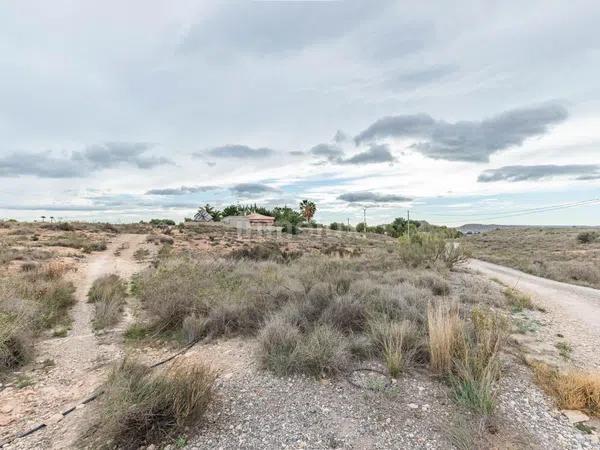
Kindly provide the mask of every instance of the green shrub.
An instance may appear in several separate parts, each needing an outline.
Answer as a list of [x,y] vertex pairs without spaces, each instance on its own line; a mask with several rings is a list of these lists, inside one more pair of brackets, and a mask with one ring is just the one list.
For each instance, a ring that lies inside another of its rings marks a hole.
[[515,289],[511,288],[506,288],[503,292],[507,302],[514,312],[518,312],[524,309],[528,309],[530,310],[534,309],[533,303],[530,297]]
[[593,242],[598,238],[598,233],[591,231],[587,231],[583,232],[580,232],[577,236],[576,238],[579,243],[585,244]]

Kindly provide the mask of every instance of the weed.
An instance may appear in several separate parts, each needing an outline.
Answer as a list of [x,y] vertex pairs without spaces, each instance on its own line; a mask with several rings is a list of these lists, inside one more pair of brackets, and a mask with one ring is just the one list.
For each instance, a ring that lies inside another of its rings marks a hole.
[[570,359],[573,348],[568,342],[562,341],[555,343],[555,346],[558,350],[561,357],[565,359]]
[[535,309],[532,301],[530,297],[524,294],[513,288],[506,288],[503,292],[505,296],[506,300],[508,304],[511,308],[513,312],[519,312],[526,308],[530,310]]

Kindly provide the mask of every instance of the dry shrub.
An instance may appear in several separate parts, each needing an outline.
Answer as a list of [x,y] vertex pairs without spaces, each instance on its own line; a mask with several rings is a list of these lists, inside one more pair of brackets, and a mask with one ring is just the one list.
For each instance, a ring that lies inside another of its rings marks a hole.
[[71,269],[71,265],[64,263],[55,261],[49,263],[42,269],[45,277],[48,279],[53,280],[59,279],[63,277],[65,273]]
[[203,416],[213,397],[213,387],[216,376],[214,372],[204,365],[187,362],[163,370],[153,370],[139,363],[130,360],[126,360],[112,371],[103,387],[104,393],[100,401],[98,419],[84,434],[81,439],[82,446],[103,449],[137,449],[144,444],[161,441],[174,434],[184,432],[187,426],[194,424]]
[[327,324],[320,324],[305,334],[301,334],[300,330],[282,317],[277,315],[270,319],[259,335],[258,357],[262,366],[280,375],[295,373],[301,373],[317,377],[335,375],[346,369],[351,359],[347,338],[343,334]]
[[447,304],[440,302],[433,304],[429,303],[427,314],[428,320],[428,324],[430,363],[431,370],[435,373],[442,375],[447,375],[452,372],[454,360],[464,342],[464,325],[459,316],[459,310],[457,304]]
[[288,262],[301,256],[301,252],[290,252],[286,250],[282,250],[278,244],[274,242],[265,242],[250,246],[246,246],[233,250],[229,255],[230,258],[235,259],[246,259],[254,261],[265,261]]
[[347,340],[344,335],[327,324],[322,324],[317,326],[300,340],[293,355],[293,366],[295,371],[305,373],[317,377],[329,375],[335,375],[346,369],[351,359]]
[[107,274],[109,275],[104,275],[96,279],[93,283],[87,295],[88,299],[88,302],[93,303],[104,301],[113,297],[124,298],[127,294],[127,286],[124,280],[115,274]]
[[418,350],[419,339],[417,327],[411,322],[406,320],[400,321],[391,321],[385,318],[380,318],[369,322],[369,333],[377,351],[382,356],[390,375],[396,379],[413,360]]
[[399,239],[399,255],[404,264],[409,267],[432,267],[441,266],[449,269],[453,269],[455,265],[464,262],[469,256],[462,246],[457,245],[454,241],[448,242],[443,236],[430,233],[421,233],[412,236],[409,240],[406,236]]
[[34,312],[29,304],[20,299],[8,298],[0,298],[0,372],[17,367],[30,360],[33,350],[33,341],[34,329],[33,320]]
[[351,295],[346,294],[342,296],[337,296],[328,306],[323,312],[321,319],[325,322],[329,323],[336,328],[345,332],[355,332],[362,331],[366,325],[367,317],[367,310],[365,304]]
[[259,334],[258,339],[258,349],[257,353],[259,361],[262,367],[271,371],[278,375],[285,375],[296,371],[295,356],[297,348],[301,336],[299,329],[281,316],[273,316],[266,324]]
[[115,274],[109,274],[96,279],[93,283],[88,294],[88,301],[94,304],[94,314],[93,325],[95,329],[103,329],[114,325],[119,322],[127,293],[127,286],[124,280]]
[[581,410],[595,416],[600,416],[600,373],[596,372],[587,372],[575,369],[572,369],[565,372],[561,372],[542,363],[537,363],[534,367],[535,378],[539,385],[549,394],[556,399],[559,408],[566,409]]
[[415,285],[419,287],[426,288],[430,289],[434,295],[439,296],[445,296],[450,294],[450,284],[440,275],[434,272],[424,272],[417,277],[415,281]]
[[528,309],[530,310],[534,309],[534,305],[530,297],[523,293],[515,289],[511,288],[506,288],[503,292],[507,302],[513,311],[518,312],[524,309]]

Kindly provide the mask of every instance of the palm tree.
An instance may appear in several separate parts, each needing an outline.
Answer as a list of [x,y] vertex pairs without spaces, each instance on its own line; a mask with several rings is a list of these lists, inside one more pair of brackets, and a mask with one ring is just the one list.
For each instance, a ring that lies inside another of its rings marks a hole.
[[54,216],[50,216],[50,222],[53,222],[54,220]]
[[302,200],[302,202],[300,202],[300,209],[306,221],[310,223],[316,211],[316,205],[314,202],[307,200]]
[[46,221],[45,220],[46,216],[44,215],[41,216],[42,222]]

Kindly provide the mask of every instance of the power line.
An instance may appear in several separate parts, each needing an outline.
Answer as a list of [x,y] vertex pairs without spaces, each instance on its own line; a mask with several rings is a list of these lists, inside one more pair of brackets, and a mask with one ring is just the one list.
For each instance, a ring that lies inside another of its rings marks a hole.
[[554,205],[550,205],[539,207],[513,210],[499,211],[492,213],[476,213],[454,214],[421,212],[421,215],[449,217],[466,218],[492,218],[504,216],[519,215],[539,212],[543,212],[547,210],[552,210],[568,208],[580,206],[590,206],[600,201],[600,199],[592,199],[570,203]]
[[[474,219],[480,219],[489,220],[505,218],[512,217],[524,216],[548,212],[577,207],[586,206],[590,206],[594,204],[600,204],[600,200],[596,200],[591,202],[580,203],[556,206],[554,207],[548,207],[541,209],[534,210],[527,212],[504,214],[493,216],[479,217]],[[449,222],[452,223],[462,223],[458,221]]]

